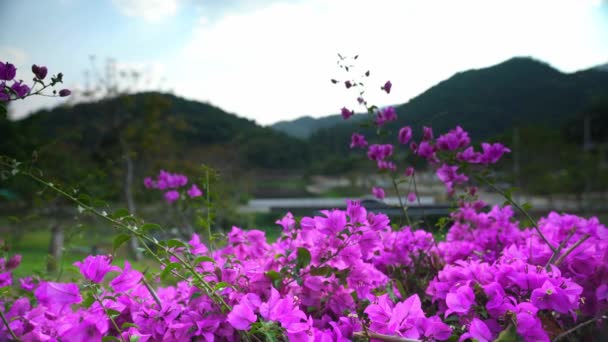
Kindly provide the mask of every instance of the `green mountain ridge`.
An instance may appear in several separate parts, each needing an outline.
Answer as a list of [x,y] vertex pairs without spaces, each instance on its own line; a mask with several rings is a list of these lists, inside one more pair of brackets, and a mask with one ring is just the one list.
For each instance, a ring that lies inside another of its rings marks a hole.
[[[394,131],[405,125],[410,125],[419,132],[423,125],[432,126],[437,134],[448,130],[459,124],[476,139],[486,139],[505,133],[515,126],[541,124],[548,127],[559,128],[575,118],[597,98],[608,95],[608,73],[594,69],[590,69],[568,74],[561,72],[542,62],[526,57],[516,57],[491,67],[460,72],[436,85],[404,104],[395,107],[398,118],[396,122],[388,125],[388,129]],[[322,148],[316,153],[329,153],[340,154],[347,151],[351,133],[356,130],[373,136],[373,130],[362,128],[356,123],[346,122],[333,127],[315,131],[309,139]]]

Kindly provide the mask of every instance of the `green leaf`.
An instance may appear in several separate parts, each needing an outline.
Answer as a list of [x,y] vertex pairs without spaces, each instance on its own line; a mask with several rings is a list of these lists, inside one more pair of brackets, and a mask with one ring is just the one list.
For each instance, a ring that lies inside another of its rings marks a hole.
[[140,340],[140,336],[138,335],[131,335],[129,338],[129,342],[138,342]]
[[273,270],[272,270],[265,272],[265,275],[269,278],[274,281],[275,280],[280,280],[282,277],[280,273]]
[[161,226],[157,224],[151,223],[147,223],[143,225],[140,228],[143,232],[151,230],[161,230]]
[[187,245],[183,242],[177,239],[171,239],[167,241],[167,246],[171,248],[180,247],[186,247],[187,249]]
[[107,299],[115,302],[118,300],[113,296],[111,296],[107,295],[109,296],[105,296],[101,299]]
[[528,212],[528,211],[532,210],[533,207],[531,203],[525,202],[527,203],[523,203],[521,206],[523,210]]
[[86,308],[89,308],[95,301],[94,297],[90,294],[88,294],[84,299],[81,305]]
[[515,326],[511,324],[511,325],[501,332],[495,342],[519,342],[524,340],[517,334]]
[[120,315],[120,312],[116,310],[112,309],[108,309],[110,308],[106,309],[106,313],[113,318],[116,316]]
[[321,267],[317,267],[311,268],[310,273],[311,275],[316,276],[324,276],[326,277],[330,275],[332,271],[332,268],[329,266],[325,266]]
[[114,336],[105,336],[102,338],[102,342],[117,341],[121,341],[120,339]]
[[114,252],[123,244],[131,239],[131,235],[127,234],[121,234],[117,236],[116,236],[113,241],[112,246]]
[[404,288],[402,283],[397,279],[395,279],[397,288],[398,288],[399,293],[402,299],[403,299],[407,298],[407,294]]
[[127,216],[130,216],[130,214],[129,210],[124,208],[119,208],[121,209],[118,209],[110,216],[115,219],[120,219]]
[[166,265],[165,269],[161,272],[161,276],[160,276],[162,280],[168,280],[171,275],[173,270],[180,268],[181,264],[177,263],[171,263],[167,265]]
[[304,268],[310,264],[311,258],[311,254],[306,248],[300,247],[297,250],[297,255],[296,262],[298,266],[298,268]]
[[132,327],[138,329],[139,329],[138,325],[137,325],[133,323],[126,322],[122,324],[121,329],[124,330]]
[[218,291],[231,286],[229,284],[225,282],[217,282],[214,287],[214,291]]
[[200,256],[196,258],[193,263],[195,264],[193,265],[197,265],[202,262],[210,262],[215,263],[215,260],[212,258],[208,256]]

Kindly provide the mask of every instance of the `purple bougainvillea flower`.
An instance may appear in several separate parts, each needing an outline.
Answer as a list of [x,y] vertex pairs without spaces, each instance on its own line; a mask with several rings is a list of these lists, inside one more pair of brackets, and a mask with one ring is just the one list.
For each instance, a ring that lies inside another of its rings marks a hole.
[[274,222],[278,225],[282,226],[284,232],[287,232],[293,229],[295,226],[296,221],[295,220],[292,213],[288,212],[284,217]]
[[22,260],[22,256],[18,254],[14,254],[7,262],[6,265],[6,269],[10,271],[18,267],[20,264]]
[[372,189],[372,193],[376,198],[380,199],[384,199],[385,197],[385,192],[383,188],[377,187],[373,187]]
[[461,336],[460,341],[464,341],[468,339],[473,339],[480,342],[488,342],[493,341],[493,336],[490,330],[486,324],[478,318],[474,318],[471,322],[469,326],[469,331]]
[[191,188],[187,191],[188,196],[192,198],[199,197],[203,195],[202,191],[198,188],[196,184],[192,184]]
[[431,127],[423,126],[423,135],[422,140],[425,141],[432,140],[433,138],[433,131]]
[[506,147],[500,143],[496,143],[492,144],[488,143],[482,143],[482,149],[483,151],[479,161],[484,164],[494,164],[506,153],[512,152]]
[[390,106],[377,111],[376,118],[374,121],[375,124],[380,127],[389,122],[397,120],[397,116],[394,107]]
[[80,303],[82,299],[77,285],[73,283],[64,283],[48,282],[42,281],[34,292],[35,296],[39,303],[46,306],[53,305],[68,305]]
[[5,273],[0,273],[0,288],[10,286],[12,285],[12,276],[11,272],[3,272]]
[[345,120],[348,119],[354,115],[354,111],[350,110],[345,107],[341,108],[341,114],[342,116]]
[[85,278],[95,283],[100,283],[108,272],[113,271],[120,271],[119,267],[110,265],[112,260],[108,256],[102,255],[96,256],[87,256],[82,262],[78,261],[73,264],[78,267]]
[[467,313],[470,308],[475,300],[475,296],[473,291],[467,284],[458,288],[455,292],[451,292],[447,294],[446,299],[446,304],[448,308],[445,313],[445,317],[449,316],[452,313],[463,314]]
[[30,87],[21,81],[18,82],[14,82],[12,86],[11,87],[12,91],[20,98],[22,98],[26,96],[29,92],[30,91]]
[[412,136],[412,129],[410,126],[406,126],[402,128],[401,128],[398,135],[398,139],[401,144],[406,144],[411,140]]
[[32,277],[23,277],[25,278],[20,278],[19,280],[21,288],[27,291],[31,291],[35,288],[35,284]]
[[407,196],[407,200],[410,202],[415,202],[417,197],[415,192],[409,192]]
[[390,94],[390,92],[392,88],[392,83],[389,81],[387,81],[381,88],[381,90],[383,90],[388,94]]
[[13,64],[6,62],[4,62],[6,63],[0,62],[0,80],[3,80],[10,81],[14,79],[16,75],[16,68]]
[[410,166],[408,167],[407,167],[404,173],[404,174],[406,177],[410,177],[414,174],[415,170],[414,167]]
[[108,329],[107,319],[99,319],[99,317],[94,316],[90,316],[75,324],[61,335],[61,341],[71,342],[92,341],[101,341]]
[[249,330],[251,326],[257,319],[257,317],[252,308],[246,303],[238,304],[233,307],[232,311],[228,314],[227,321],[231,326],[238,330]]
[[459,125],[456,128],[441,136],[437,140],[437,145],[438,149],[443,150],[447,150],[449,151],[467,147],[470,144],[471,140],[469,137],[467,132],[463,130]]
[[33,66],[32,64],[32,71],[36,77],[37,79],[42,80],[47,76],[48,71],[47,67],[43,66],[38,66],[34,64]]
[[178,191],[174,190],[170,190],[170,191],[165,192],[164,196],[165,200],[169,203],[172,203],[178,200],[180,196]]
[[350,146],[351,149],[356,147],[360,147],[363,148],[367,146],[369,144],[368,143],[365,138],[366,137],[361,134],[355,133],[353,133],[351,137],[351,141]]
[[133,288],[138,285],[141,280],[143,276],[140,272],[136,270],[132,270],[131,266],[129,262],[125,260],[125,266],[121,274],[116,277],[110,282],[110,286],[117,292],[124,292]]

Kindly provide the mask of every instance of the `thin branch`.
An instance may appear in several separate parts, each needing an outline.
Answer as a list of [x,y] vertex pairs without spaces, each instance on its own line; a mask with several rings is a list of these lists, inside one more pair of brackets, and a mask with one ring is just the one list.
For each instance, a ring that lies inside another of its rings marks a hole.
[[557,250],[548,240],[541,231],[536,222],[530,215],[526,210],[525,210],[509,196],[507,196],[505,192],[493,184],[488,179],[484,177],[479,177],[495,191],[502,195],[506,200],[523,214],[530,221],[532,225],[543,240],[550,248],[554,254]]
[[545,266],[547,270],[551,264],[556,260],[559,255],[559,254],[566,244],[576,232],[576,228],[572,228],[569,233],[567,237],[561,242],[557,249],[552,255]]
[[2,310],[0,310],[0,316],[3,322],[12,338],[16,341],[20,341],[19,339],[11,328]]
[[420,342],[422,341],[416,339],[412,339],[396,336],[387,335],[373,332],[370,331],[366,332],[360,331],[362,332],[356,332],[354,333],[354,337],[361,337],[379,340],[381,341],[394,342]]
[[590,238],[590,234],[586,234],[569,248],[564,254],[559,257],[555,263],[556,266],[559,266],[562,261],[571,253],[583,243],[588,239]]
[[402,209],[404,217],[405,217],[407,222],[410,227],[412,226],[412,223],[407,212],[407,208],[403,205],[402,197],[399,191],[394,175],[391,175],[391,178],[393,186],[399,201],[401,209]]
[[145,279],[145,271],[144,273],[141,280],[142,282],[157,304],[159,308],[159,311],[162,311],[162,304],[157,294],[147,281]]
[[603,316],[593,318],[587,321],[583,322],[572,328],[564,332],[557,336],[553,339],[553,342],[556,342],[568,335],[581,328],[595,322],[596,321],[608,318],[608,316],[605,315],[601,315]]

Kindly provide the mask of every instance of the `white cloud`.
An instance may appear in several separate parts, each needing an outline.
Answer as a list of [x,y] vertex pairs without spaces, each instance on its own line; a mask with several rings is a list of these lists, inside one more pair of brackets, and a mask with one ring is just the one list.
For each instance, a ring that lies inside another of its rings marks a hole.
[[176,14],[180,0],[112,0],[112,2],[122,14],[129,16],[140,17],[150,22],[158,21]]
[[[597,1],[526,1],[522,0],[500,1],[436,1],[379,0],[374,2],[350,0],[312,0],[292,2],[277,2],[251,12],[228,14],[214,21],[201,21],[190,41],[172,62],[171,79],[175,81],[177,93],[194,99],[207,100],[223,108],[265,124],[302,115],[320,115],[335,113],[345,104],[354,106],[354,96],[341,87],[330,85],[329,79],[339,75],[335,64],[337,52],[360,55],[360,66],[372,68],[372,76],[369,82],[373,102],[383,105],[405,102],[429,87],[459,71],[491,65],[517,55],[532,56],[544,60],[565,71],[571,71],[603,61],[608,53],[608,48],[597,48],[602,38],[592,17]],[[394,83],[394,90],[390,95],[380,94],[379,87],[388,78]]]

